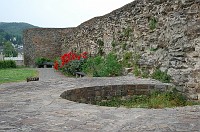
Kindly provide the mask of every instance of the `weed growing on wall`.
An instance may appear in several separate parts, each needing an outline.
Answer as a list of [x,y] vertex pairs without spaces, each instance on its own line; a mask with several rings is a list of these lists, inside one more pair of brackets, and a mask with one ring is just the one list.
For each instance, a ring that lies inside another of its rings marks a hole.
[[98,48],[98,55],[99,55],[103,56],[104,54],[103,48],[104,44],[104,42],[100,39],[97,40]]
[[142,68],[141,70],[141,74],[142,78],[148,78],[149,76],[149,72],[147,68]]
[[134,65],[133,72],[134,75],[137,76],[141,76],[141,72],[138,65]]
[[122,50],[126,50],[127,45],[124,41],[122,44]]
[[149,21],[149,26],[151,30],[154,30],[156,28],[157,22],[156,18],[152,17],[151,17]]
[[113,40],[111,43],[112,47],[115,48],[116,44],[117,43]]
[[167,74],[166,70],[165,72],[160,71],[162,70],[156,69],[152,74],[151,76],[152,78],[160,81],[164,83],[170,83],[171,77]]
[[133,53],[131,52],[126,52],[126,54],[125,52],[123,56],[122,63],[123,67],[128,67],[129,68],[133,66]]
[[151,49],[149,50],[154,52],[158,50],[158,48],[149,48]]
[[124,29],[123,32],[122,32],[124,37],[129,37],[132,31],[130,27],[128,27]]

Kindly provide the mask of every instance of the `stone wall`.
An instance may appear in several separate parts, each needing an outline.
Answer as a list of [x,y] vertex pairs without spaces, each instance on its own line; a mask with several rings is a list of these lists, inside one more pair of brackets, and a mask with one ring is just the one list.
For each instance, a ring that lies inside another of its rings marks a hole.
[[[200,0],[136,0],[110,13],[100,17],[96,17],[83,23],[77,27],[69,30],[65,29],[39,29],[27,30],[24,35],[25,41],[25,65],[32,65],[35,58],[39,56],[51,57],[51,58],[73,50],[78,52],[87,51],[94,55],[98,53],[101,47],[106,54],[112,51],[117,53],[119,57],[122,57],[125,52],[132,52],[134,57],[136,55],[140,56],[138,63],[139,67],[147,68],[150,74],[156,69],[159,69],[168,73],[172,78],[172,83],[174,83],[179,90],[188,94],[191,98],[195,99],[200,98]],[[102,47],[97,43],[100,41],[104,42],[104,46]],[[65,31],[65,34],[60,35],[60,31]]]
[[59,56],[61,55],[61,46],[64,42],[64,38],[65,34],[66,33],[72,29],[61,29],[51,28],[53,29],[45,28],[32,28],[34,29],[29,29],[24,31],[24,36],[23,34],[24,40],[24,64],[27,66],[35,66],[35,59],[41,57],[49,58],[50,59],[54,59]]
[[100,40],[104,42],[103,50],[106,54],[111,51],[115,51],[120,56],[127,52],[131,52],[135,55],[139,55],[140,57],[138,64],[141,67],[149,68],[148,69],[151,74],[157,67],[163,71],[167,71],[168,74],[172,76],[172,81],[180,91],[188,93],[186,94],[195,99],[200,98],[200,0],[136,0],[131,3],[104,16],[94,18],[80,25],[65,37],[65,42],[62,46],[62,53],[64,53],[72,50],[81,51],[87,51],[93,54],[98,54],[100,47],[97,40]]
[[136,95],[146,95],[151,94],[149,93],[156,90],[160,91],[164,91],[171,90],[171,86],[169,85],[164,85],[146,84],[131,84],[127,85],[116,85],[98,86],[88,87],[73,89],[63,92],[60,96],[65,99],[72,101],[83,103],[95,104],[96,101],[98,101],[110,99],[113,97],[124,97]]

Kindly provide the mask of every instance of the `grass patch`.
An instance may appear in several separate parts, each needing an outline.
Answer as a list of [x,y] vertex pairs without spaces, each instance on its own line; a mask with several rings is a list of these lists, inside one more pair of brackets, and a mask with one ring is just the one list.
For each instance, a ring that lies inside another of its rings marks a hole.
[[165,72],[160,71],[162,70],[156,69],[151,76],[152,78],[160,81],[164,83],[170,83],[171,77],[167,74],[166,70]]
[[175,90],[172,91],[164,92],[155,91],[153,92],[149,95],[136,95],[129,97],[113,97],[112,99],[108,100],[103,100],[95,103],[96,105],[112,107],[119,107],[136,108],[156,108],[156,109],[160,108],[164,108],[168,107],[169,108],[182,106],[193,105],[200,105],[200,102],[196,102],[190,101],[187,100],[186,96],[182,95],[182,94]]
[[16,82],[25,81],[27,77],[33,77],[38,76],[38,71],[33,69],[25,68],[16,68],[12,69],[0,69],[0,85],[1,83]]

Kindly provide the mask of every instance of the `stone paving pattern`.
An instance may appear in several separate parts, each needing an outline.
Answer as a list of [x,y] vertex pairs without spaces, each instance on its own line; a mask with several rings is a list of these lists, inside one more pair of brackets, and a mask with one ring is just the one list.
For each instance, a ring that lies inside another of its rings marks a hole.
[[125,108],[104,107],[87,104],[82,104],[66,100],[61,98],[60,94],[68,89],[79,88],[77,87],[100,85],[114,84],[139,83],[143,84],[150,83],[160,83],[158,81],[137,79],[133,77],[125,76],[126,77],[106,78],[79,78],[77,79],[73,78],[41,79],[45,81],[33,82],[25,82],[5,84],[0,84],[0,132],[19,132],[23,131],[28,132],[59,132],[63,131],[84,132],[105,132],[110,131],[115,132],[128,131],[126,132],[162,131],[185,131],[192,132],[190,131],[199,132],[200,130],[200,106],[191,106],[175,108],[157,109],[151,109],[133,108],[129,109]]

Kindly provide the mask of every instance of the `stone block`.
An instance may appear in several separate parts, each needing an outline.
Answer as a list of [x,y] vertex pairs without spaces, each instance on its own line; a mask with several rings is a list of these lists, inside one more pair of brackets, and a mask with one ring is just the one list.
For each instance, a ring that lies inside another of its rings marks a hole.
[[139,89],[148,90],[148,85],[144,84],[146,85],[140,84],[138,85],[136,85],[136,89],[138,90]]
[[100,96],[101,95],[101,91],[99,90],[100,91],[95,91],[95,96]]
[[100,96],[96,96],[95,99],[95,101],[101,101],[102,99],[102,97]]
[[189,95],[189,98],[193,100],[198,100],[198,94],[191,94],[193,95]]
[[135,91],[135,94],[133,95],[146,95],[150,93],[147,91]]
[[187,83],[186,86],[188,88],[194,88],[199,85],[196,83]]
[[135,90],[128,89],[127,94],[128,95],[132,96],[133,94],[134,96]]
[[75,101],[76,103],[77,99],[77,95],[75,94],[74,94],[70,96],[70,100],[73,101]]

